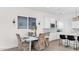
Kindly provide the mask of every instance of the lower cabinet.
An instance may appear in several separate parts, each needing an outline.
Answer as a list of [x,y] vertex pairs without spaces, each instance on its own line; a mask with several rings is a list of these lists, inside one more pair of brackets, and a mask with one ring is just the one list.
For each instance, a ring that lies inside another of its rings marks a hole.
[[56,33],[50,33],[49,40],[50,41],[59,39],[59,35],[56,31]]

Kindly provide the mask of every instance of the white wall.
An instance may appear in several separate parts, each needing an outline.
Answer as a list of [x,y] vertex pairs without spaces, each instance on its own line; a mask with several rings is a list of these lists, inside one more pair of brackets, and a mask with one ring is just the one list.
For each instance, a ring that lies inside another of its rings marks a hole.
[[11,8],[6,7],[4,8],[0,8],[0,50],[6,49],[14,47],[18,46],[17,45],[16,32],[18,32],[22,34],[23,33],[27,34],[26,33],[26,30],[17,30],[16,28],[16,24],[18,23],[13,24],[12,22],[14,18],[17,22],[17,16],[29,16],[36,17],[38,22],[40,22],[40,26],[38,26],[38,32],[40,32],[43,27],[42,24],[43,24],[42,20],[43,21],[45,16],[53,16],[50,14],[38,11],[31,10],[27,8],[13,8],[9,7]]

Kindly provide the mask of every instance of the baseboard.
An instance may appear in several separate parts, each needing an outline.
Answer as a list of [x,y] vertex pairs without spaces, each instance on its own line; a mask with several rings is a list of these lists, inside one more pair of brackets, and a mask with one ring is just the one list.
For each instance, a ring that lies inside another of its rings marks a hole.
[[13,47],[5,49],[0,50],[1,51],[5,51],[9,49],[16,48],[18,47],[16,46],[17,47]]
[[49,43],[60,40],[58,39],[54,40],[49,41]]

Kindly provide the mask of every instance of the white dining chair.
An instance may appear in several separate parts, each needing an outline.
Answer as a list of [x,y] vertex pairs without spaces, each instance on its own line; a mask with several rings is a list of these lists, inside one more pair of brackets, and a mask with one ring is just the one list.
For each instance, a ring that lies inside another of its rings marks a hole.
[[19,34],[16,34],[18,41],[18,46],[19,50],[24,50],[24,51],[28,49],[28,44],[25,40],[21,38]]

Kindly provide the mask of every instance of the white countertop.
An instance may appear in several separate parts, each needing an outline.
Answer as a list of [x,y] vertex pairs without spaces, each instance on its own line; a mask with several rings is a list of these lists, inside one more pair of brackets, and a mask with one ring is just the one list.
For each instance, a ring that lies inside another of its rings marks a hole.
[[72,35],[76,36],[74,37],[79,36],[79,32],[74,32],[76,31],[72,32],[51,32],[49,37],[51,42],[51,40],[53,40],[60,39],[59,35],[61,34],[68,35]]
[[71,35],[78,36],[79,36],[79,33],[77,32],[60,32],[59,34]]

